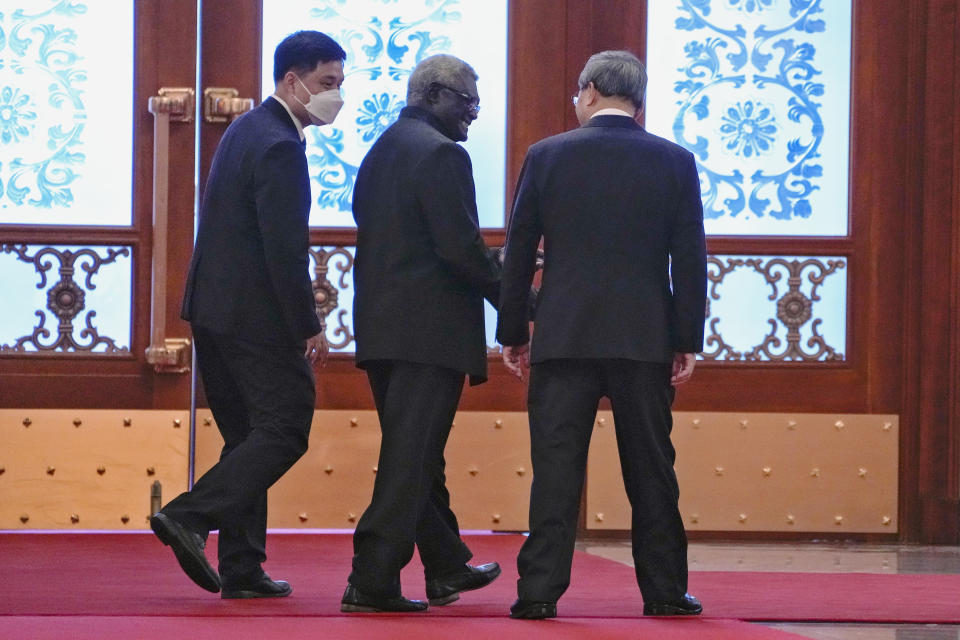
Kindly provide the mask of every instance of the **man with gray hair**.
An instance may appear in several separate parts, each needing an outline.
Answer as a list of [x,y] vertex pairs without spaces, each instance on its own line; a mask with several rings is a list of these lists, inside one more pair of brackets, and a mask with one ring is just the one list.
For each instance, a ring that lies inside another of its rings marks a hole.
[[[687,542],[678,506],[679,491],[673,467],[675,452],[670,440],[673,388],[692,377],[696,353],[702,350],[706,292],[706,257],[698,172],[692,154],[677,145],[648,133],[635,121],[642,108],[647,75],[641,61],[627,51],[607,51],[591,56],[579,78],[579,91],[572,99],[581,127],[531,145],[522,168],[507,238],[497,332],[506,366],[520,378],[530,366],[528,401],[533,469],[529,535],[518,556],[518,599],[511,608],[511,617],[533,619],[556,616],[556,602],[568,586],[589,442],[600,398],[610,398],[625,488],[632,508],[632,549],[645,615],[695,615],[703,611],[699,601],[687,593]],[[525,305],[541,239],[544,245],[544,268],[531,345]]]
[[372,500],[355,528],[353,568],[340,608],[345,612],[423,611],[428,603],[402,597],[399,573],[418,548],[425,572],[427,596],[431,605],[445,605],[457,599],[460,592],[485,587],[501,573],[497,562],[474,567],[466,563],[473,556],[461,539],[445,485],[444,449],[467,374],[474,385],[485,381],[487,373],[483,299],[498,301],[500,265],[496,252],[488,249],[480,233],[470,157],[460,145],[480,110],[475,71],[463,61],[449,55],[435,55],[420,62],[409,77],[407,103],[396,122],[383,133],[361,163],[354,188],[353,212],[357,225],[357,245],[354,269],[354,325],[357,364],[368,376],[380,422],[382,439]]

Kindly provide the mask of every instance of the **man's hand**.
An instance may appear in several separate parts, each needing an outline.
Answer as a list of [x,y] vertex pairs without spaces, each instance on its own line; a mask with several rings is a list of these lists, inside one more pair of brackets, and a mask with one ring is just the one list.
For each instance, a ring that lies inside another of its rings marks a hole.
[[675,353],[672,368],[671,385],[676,386],[689,381],[692,376],[696,361],[696,353]]
[[515,346],[504,346],[502,354],[503,361],[508,370],[521,380],[525,380],[524,371],[530,367],[530,347],[528,342],[527,344]]
[[322,366],[326,365],[329,352],[329,345],[326,339],[325,332],[321,332],[307,339],[306,343],[305,356],[311,363],[318,363]]

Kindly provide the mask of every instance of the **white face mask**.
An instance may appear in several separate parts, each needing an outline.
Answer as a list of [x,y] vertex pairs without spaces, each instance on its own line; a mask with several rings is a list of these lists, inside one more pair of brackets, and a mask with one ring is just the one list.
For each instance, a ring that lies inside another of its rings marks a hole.
[[316,125],[325,125],[333,122],[344,103],[340,93],[339,89],[333,89],[315,94],[310,92],[299,77],[296,77],[310,97],[307,103],[301,102],[294,93],[294,97],[306,110],[312,123]]

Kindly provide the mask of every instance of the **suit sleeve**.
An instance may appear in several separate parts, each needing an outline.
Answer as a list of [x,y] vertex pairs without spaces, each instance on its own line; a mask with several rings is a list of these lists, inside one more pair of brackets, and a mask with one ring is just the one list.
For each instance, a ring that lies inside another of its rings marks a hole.
[[299,341],[320,332],[320,323],[316,313],[308,267],[310,190],[308,172],[303,148],[292,139],[273,145],[260,159],[254,171],[255,194],[258,223],[263,242],[266,266],[284,319],[293,337]]
[[670,240],[671,274],[673,293],[672,326],[672,347],[674,352],[687,353],[699,353],[703,348],[706,295],[706,255],[701,193],[696,165],[692,155],[686,154],[679,170],[679,180],[680,196]]
[[536,269],[536,256],[542,233],[537,190],[533,176],[533,160],[529,151],[521,170],[507,237],[496,335],[498,342],[505,346],[525,345],[529,340],[529,309],[530,289]]
[[488,249],[479,230],[475,191],[470,160],[466,151],[458,145],[451,143],[442,145],[423,162],[418,172],[417,196],[425,215],[428,228],[437,255],[452,272],[475,288],[495,306],[499,300],[500,266],[495,254]]

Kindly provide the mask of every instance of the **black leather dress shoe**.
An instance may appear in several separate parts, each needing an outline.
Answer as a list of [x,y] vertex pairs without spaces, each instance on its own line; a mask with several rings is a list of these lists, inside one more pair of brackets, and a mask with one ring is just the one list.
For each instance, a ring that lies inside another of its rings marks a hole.
[[419,612],[427,610],[429,603],[418,600],[409,600],[402,596],[382,597],[365,594],[352,585],[348,585],[342,599],[341,606],[341,612],[364,613],[397,612]]
[[181,567],[188,577],[205,590],[215,593],[220,591],[221,587],[218,573],[211,567],[204,554],[205,540],[200,534],[190,531],[174,520],[159,511],[150,518],[150,525],[155,534],[163,544],[171,547]]
[[668,616],[691,615],[699,615],[702,611],[702,604],[698,599],[689,594],[685,594],[683,597],[676,601],[670,602],[653,602],[644,604],[643,614],[646,616]]
[[289,596],[292,592],[292,587],[284,580],[274,581],[264,573],[260,579],[250,583],[232,584],[228,582],[223,582],[223,589],[221,593],[221,599],[277,598]]
[[448,604],[458,599],[460,592],[473,590],[481,588],[493,582],[501,573],[501,569],[498,563],[494,562],[477,566],[465,565],[463,569],[426,582],[426,592],[430,606],[440,606]]
[[511,606],[510,613],[510,617],[516,619],[543,619],[556,617],[556,602],[546,602],[526,601],[519,599]]

